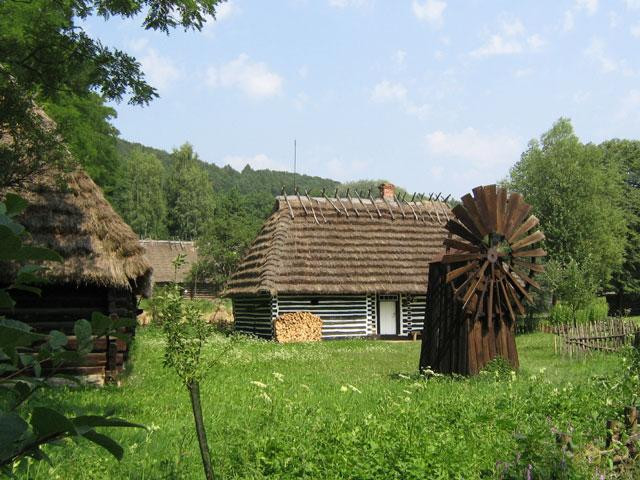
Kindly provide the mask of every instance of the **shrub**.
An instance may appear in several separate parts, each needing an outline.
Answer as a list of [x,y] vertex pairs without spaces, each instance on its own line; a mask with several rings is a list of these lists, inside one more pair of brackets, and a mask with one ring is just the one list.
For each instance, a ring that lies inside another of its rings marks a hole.
[[608,305],[604,297],[598,297],[593,299],[583,308],[574,311],[571,307],[563,302],[559,302],[551,309],[548,320],[551,325],[582,324],[600,321],[606,319],[608,314]]

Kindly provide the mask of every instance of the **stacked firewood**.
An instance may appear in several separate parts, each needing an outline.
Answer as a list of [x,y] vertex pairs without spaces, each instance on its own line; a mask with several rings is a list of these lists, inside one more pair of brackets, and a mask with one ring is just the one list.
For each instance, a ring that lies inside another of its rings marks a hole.
[[274,326],[275,340],[280,343],[320,341],[322,337],[322,319],[315,315],[309,312],[295,312],[291,313],[286,313],[281,315],[275,319]]

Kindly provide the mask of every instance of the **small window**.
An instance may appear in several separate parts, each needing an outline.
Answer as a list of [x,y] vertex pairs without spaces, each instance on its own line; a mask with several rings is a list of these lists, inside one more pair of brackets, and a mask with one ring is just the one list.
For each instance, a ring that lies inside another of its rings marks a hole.
[[313,298],[312,300],[311,298],[310,304],[313,305],[318,305],[319,303],[319,299],[317,298]]

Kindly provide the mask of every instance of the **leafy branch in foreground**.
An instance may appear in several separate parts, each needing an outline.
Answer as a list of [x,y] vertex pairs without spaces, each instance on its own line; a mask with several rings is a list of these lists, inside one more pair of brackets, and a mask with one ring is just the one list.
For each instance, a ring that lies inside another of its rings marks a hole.
[[[50,461],[42,447],[59,442],[65,438],[86,439],[102,447],[119,459],[123,456],[123,448],[110,437],[97,431],[97,427],[145,427],[108,415],[85,415],[69,417],[51,408],[30,405],[30,401],[38,390],[50,387],[49,379],[57,378],[78,383],[77,378],[58,372],[68,362],[79,363],[93,348],[94,339],[103,335],[121,336],[119,330],[130,323],[128,319],[111,318],[97,312],[92,315],[91,322],[83,319],[76,321],[74,327],[76,346],[74,350],[68,349],[68,337],[61,331],[53,330],[47,334],[35,332],[29,325],[0,315],[0,472],[10,475],[26,465],[25,458]],[[9,290],[23,290],[39,295],[41,290],[31,284],[39,279],[37,273],[42,267],[24,262],[47,260],[52,261],[61,261],[58,254],[48,249],[24,244],[26,231],[14,218],[26,209],[26,202],[17,195],[8,194],[4,202],[0,202],[0,261],[16,264],[22,264],[12,284],[5,288],[0,288],[0,309],[11,310],[15,304],[10,295]]]

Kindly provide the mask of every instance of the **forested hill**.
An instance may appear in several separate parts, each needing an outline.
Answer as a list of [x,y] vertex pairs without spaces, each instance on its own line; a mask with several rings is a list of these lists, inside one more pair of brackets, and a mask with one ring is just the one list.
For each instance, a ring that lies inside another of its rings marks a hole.
[[[197,161],[207,173],[212,183],[214,192],[225,193],[235,190],[242,195],[269,194],[269,208],[273,203],[273,196],[280,194],[283,185],[290,194],[293,190],[293,174],[288,172],[269,170],[254,170],[248,165],[240,172],[227,165],[223,167],[200,160]],[[138,149],[156,156],[167,170],[169,169],[172,161],[171,154],[166,151],[119,139],[118,144],[118,151],[121,158],[128,158],[134,150]],[[329,193],[341,185],[338,181],[321,177],[297,174],[296,179],[296,184],[301,192],[308,191],[318,193],[325,187]],[[373,180],[368,183],[375,184]]]

